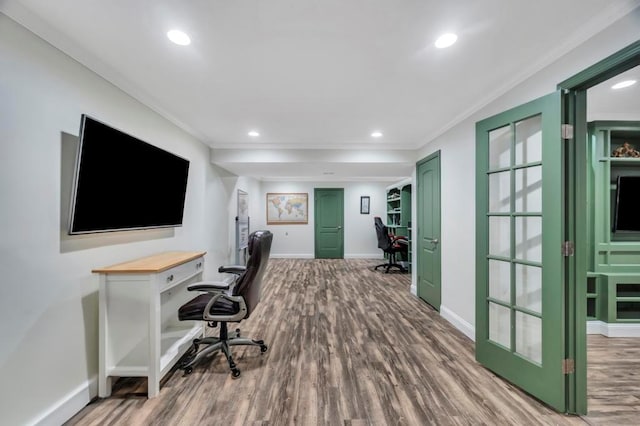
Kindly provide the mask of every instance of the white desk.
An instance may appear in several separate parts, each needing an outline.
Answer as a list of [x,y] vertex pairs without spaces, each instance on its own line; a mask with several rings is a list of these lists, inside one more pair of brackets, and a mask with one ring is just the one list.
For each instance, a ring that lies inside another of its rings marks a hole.
[[111,393],[112,377],[148,377],[148,398],[158,396],[160,385],[160,380],[189,348],[193,339],[203,335],[204,328],[201,322],[178,321],[177,314],[179,306],[196,296],[186,290],[188,284],[201,280],[204,267],[204,252],[167,252],[152,256],[93,270],[99,278],[99,397],[108,397]]

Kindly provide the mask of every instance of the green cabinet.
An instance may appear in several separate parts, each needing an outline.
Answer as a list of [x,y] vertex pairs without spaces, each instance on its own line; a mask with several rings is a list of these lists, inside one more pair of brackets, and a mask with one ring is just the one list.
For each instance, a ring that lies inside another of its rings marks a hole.
[[411,180],[404,180],[387,188],[386,197],[387,195],[387,213],[386,224],[389,229],[394,235],[407,237],[409,241],[409,249],[407,258],[400,259],[405,262],[408,269],[410,268],[411,262]]
[[614,154],[624,146],[640,150],[640,121],[594,121],[588,125],[588,189],[589,193],[587,204],[589,254],[588,261],[587,298],[587,317],[609,323],[618,322],[640,322],[640,232],[613,232],[615,214],[617,182],[619,176],[640,176],[640,157],[615,157]]
[[606,302],[605,297],[601,296],[605,293],[601,290],[602,278],[597,274],[591,274],[593,273],[587,275],[587,320],[595,320],[602,317],[603,308],[601,305]]
[[608,283],[607,288],[607,322],[636,322],[640,321],[640,274],[634,275],[623,274],[619,275],[612,274],[607,276]]

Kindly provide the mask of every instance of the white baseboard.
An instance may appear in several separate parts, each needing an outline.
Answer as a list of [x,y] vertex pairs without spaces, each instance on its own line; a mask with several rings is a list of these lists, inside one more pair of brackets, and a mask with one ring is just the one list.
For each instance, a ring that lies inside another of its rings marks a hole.
[[384,256],[378,253],[361,254],[355,253],[356,254],[352,254],[348,253],[350,254],[345,254],[344,257],[346,259],[375,259],[377,260],[384,259]]
[[[270,256],[272,258],[279,258],[302,259],[314,259],[316,255],[307,253],[299,253],[289,254],[285,253],[277,254],[271,253]],[[352,254],[348,253],[344,255],[344,259],[384,259],[384,257],[378,253],[364,254],[357,254],[359,253]]]
[[295,259],[314,259],[314,254],[294,253],[296,254],[277,254],[271,253],[270,256],[272,258],[283,258],[288,259],[286,258]]
[[475,341],[475,327],[471,324],[443,305],[441,305],[440,310],[440,315],[469,338],[473,341]]
[[34,419],[30,424],[36,426],[60,425],[64,423],[84,408],[98,392],[97,376],[94,377],[82,384],[59,400],[46,411]]
[[[600,321],[587,321],[587,334],[600,334],[609,337],[640,337],[640,323],[607,323]],[[475,330],[474,326],[463,319],[445,306],[441,306],[440,315],[473,341],[475,341]]]
[[600,334],[609,337],[640,337],[640,323],[606,323],[602,321],[587,321],[587,334]]

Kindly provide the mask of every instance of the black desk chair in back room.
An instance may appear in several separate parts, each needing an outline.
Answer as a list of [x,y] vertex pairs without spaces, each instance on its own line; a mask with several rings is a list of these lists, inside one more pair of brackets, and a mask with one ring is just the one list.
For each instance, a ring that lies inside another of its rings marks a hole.
[[385,268],[385,273],[388,273],[391,268],[397,268],[402,272],[407,272],[407,268],[396,261],[396,255],[399,253],[408,253],[408,242],[405,236],[395,236],[390,233],[388,228],[382,221],[380,217],[374,217],[374,222],[378,243],[378,248],[382,249],[387,256],[388,262],[376,266],[374,269]]
[[[219,336],[199,338],[193,341],[193,351],[179,366],[187,374],[191,373],[195,364],[210,353],[220,350],[225,354],[233,378],[240,377],[240,371],[233,360],[229,346],[242,345],[259,346],[262,353],[267,352],[267,346],[263,341],[240,337],[240,328],[229,334],[227,323],[232,322],[238,322],[248,318],[260,300],[261,288],[264,273],[268,262],[273,235],[268,231],[255,231],[249,237],[249,256],[246,267],[221,267],[219,271],[235,273],[239,275],[235,283],[211,282],[199,282],[188,286],[188,291],[200,291],[204,292],[179,308],[178,316],[179,320],[195,320],[206,321],[210,327],[220,326]],[[200,350],[200,345],[209,345]]]

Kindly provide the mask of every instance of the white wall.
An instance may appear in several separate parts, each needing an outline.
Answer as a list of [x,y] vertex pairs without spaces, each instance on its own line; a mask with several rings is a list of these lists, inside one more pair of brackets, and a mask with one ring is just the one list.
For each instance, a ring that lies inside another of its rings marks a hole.
[[[110,84],[0,13],[0,137],[2,148],[0,159],[0,276],[0,375],[4,384],[0,388],[0,423],[10,425],[29,424],[45,418],[51,424],[60,423],[80,409],[95,395],[98,353],[97,288],[90,269],[168,250],[207,250],[208,277],[226,259],[228,214],[225,188],[217,172],[210,163],[208,148]],[[66,218],[71,162],[67,161],[68,144],[77,141],[81,113],[87,113],[131,134],[190,160],[190,171],[183,228],[167,230],[110,233],[97,236],[67,236],[63,228]]]
[[556,90],[557,84],[632,43],[640,39],[640,7],[628,15],[531,77],[442,135],[426,144],[419,152],[417,161],[441,149],[442,221],[441,247],[442,253],[442,300],[441,313],[470,337],[474,338],[475,315],[475,123],[483,119]]
[[[298,258],[314,258],[314,188],[344,188],[344,258],[382,258],[382,251],[378,249],[373,219],[375,216],[386,217],[386,188],[389,183],[377,182],[263,182],[261,187],[260,210],[252,221],[252,229],[269,229],[274,235],[271,255],[275,257]],[[270,192],[300,192],[309,194],[309,219],[308,224],[284,225],[266,225],[266,194]],[[370,214],[360,214],[360,196],[370,195]]]

